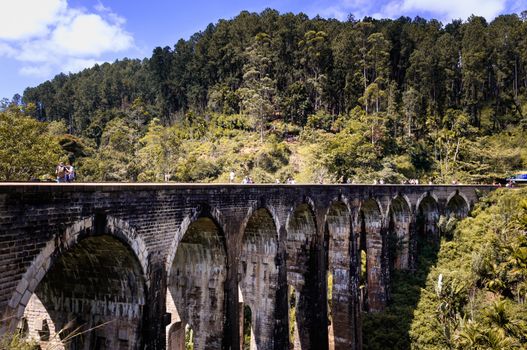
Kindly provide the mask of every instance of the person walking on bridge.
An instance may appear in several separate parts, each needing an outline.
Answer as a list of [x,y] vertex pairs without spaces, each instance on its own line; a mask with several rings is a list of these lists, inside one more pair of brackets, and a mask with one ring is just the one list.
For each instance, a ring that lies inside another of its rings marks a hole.
[[63,162],[60,162],[56,169],[55,174],[56,172],[56,182],[58,183],[62,183],[66,182],[66,171],[67,171],[66,167]]

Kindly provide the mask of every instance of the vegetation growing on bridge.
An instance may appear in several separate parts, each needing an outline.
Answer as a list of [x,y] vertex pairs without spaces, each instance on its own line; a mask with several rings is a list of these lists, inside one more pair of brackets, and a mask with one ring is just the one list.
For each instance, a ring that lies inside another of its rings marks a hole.
[[388,345],[390,349],[521,349],[527,341],[527,191],[518,191],[497,191],[481,202],[474,211],[472,216],[460,222],[452,237],[443,237],[440,247],[429,246],[421,253],[417,272],[398,272],[393,282],[392,302],[384,313],[364,315],[364,335],[365,349],[386,349]]
[[[527,152],[524,147],[527,105],[527,23],[525,15],[503,15],[488,23],[484,18],[473,16],[464,22],[457,20],[444,25],[435,20],[402,17],[396,20],[354,19],[343,22],[267,10],[259,14],[244,12],[232,20],[222,20],[172,47],[155,48],[150,59],[117,61],[68,75],[62,74],[1,104],[0,140],[8,140],[20,152],[0,152],[0,180],[26,180],[52,173],[52,165],[46,171],[40,158],[42,135],[51,135],[55,139],[47,148],[55,152],[58,143],[62,149],[61,157],[75,160],[80,179],[90,181],[163,181],[166,173],[174,181],[226,181],[231,170],[236,171],[237,181],[249,174],[259,183],[295,177],[297,181],[342,180],[370,181],[382,178],[388,182],[411,178],[449,183],[453,178],[463,182],[488,181],[527,166]],[[44,127],[27,122],[21,115],[52,123]],[[8,170],[15,163],[23,163],[30,171],[22,173]],[[15,126],[20,123],[32,128],[19,137]]]

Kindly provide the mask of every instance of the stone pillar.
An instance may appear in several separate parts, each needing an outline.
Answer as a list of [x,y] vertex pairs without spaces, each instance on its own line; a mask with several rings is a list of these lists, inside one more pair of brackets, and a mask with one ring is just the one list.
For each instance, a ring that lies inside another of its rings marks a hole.
[[224,208],[221,212],[221,216],[215,215],[221,224],[225,237],[227,259],[226,268],[226,277],[224,286],[225,290],[225,325],[222,346],[223,350],[239,350],[241,345],[241,334],[240,330],[243,326],[240,322],[240,314],[243,313],[243,309],[240,310],[240,304],[238,278],[242,241],[243,235],[242,222],[244,218],[236,208]]
[[381,277],[380,286],[381,290],[378,292],[384,294],[383,298],[383,302],[379,310],[373,310],[376,311],[382,311],[386,305],[387,301],[391,298],[391,277],[392,272],[390,269],[390,261],[389,242],[388,244],[389,237],[389,233],[387,227],[383,221],[380,232],[382,242],[381,259]]
[[314,279],[313,283],[315,288],[309,294],[313,293],[313,307],[311,308],[312,316],[312,322],[310,326],[311,340],[311,349],[316,350],[328,350],[328,330],[327,277],[326,254],[324,247],[324,234],[323,217],[321,218],[317,217],[318,226],[320,231],[315,242],[315,262],[313,274]]
[[410,222],[408,227],[409,231],[408,254],[408,269],[411,271],[415,271],[417,267],[417,236],[416,215],[415,210],[410,216]]
[[147,291],[147,297],[145,301],[145,335],[144,337],[145,349],[152,350],[160,350],[166,348],[166,327],[170,322],[170,315],[166,313],[166,301],[167,279],[165,265],[162,261],[151,263],[148,275],[149,287]]
[[278,250],[276,258],[276,265],[278,269],[278,287],[276,291],[275,311],[274,313],[275,317],[274,338],[274,350],[289,350],[289,314],[288,293],[287,270],[286,235],[286,230],[284,226],[281,226],[279,230]]
[[329,290],[330,286],[328,285],[328,294],[331,293],[331,324],[328,331],[328,340],[330,350],[344,350],[353,349],[354,337],[354,319],[352,307],[353,302],[352,285],[352,277],[354,273],[355,264],[352,263],[352,257],[355,257],[352,246],[351,218],[348,210],[343,204],[339,204],[330,208],[326,217],[328,241],[327,247],[328,251],[328,271],[332,277],[332,290]]
[[383,256],[383,241],[381,235],[380,234],[371,235],[367,239],[367,269],[368,303],[369,311],[382,311],[385,304],[385,288],[383,278],[384,269]]
[[240,317],[238,287],[238,267],[239,261],[238,256],[228,249],[227,256],[227,274],[225,282],[225,315],[226,319],[222,347],[225,350],[238,350],[240,347]]
[[178,321],[171,324],[167,331],[168,332],[167,337],[167,344],[166,350],[185,350],[185,327],[181,321]]

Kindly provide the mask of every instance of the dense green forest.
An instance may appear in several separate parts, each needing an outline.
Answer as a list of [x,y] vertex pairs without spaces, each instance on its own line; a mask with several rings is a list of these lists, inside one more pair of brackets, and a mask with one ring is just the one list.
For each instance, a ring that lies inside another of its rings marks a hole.
[[[155,48],[150,59],[128,59],[99,65],[76,74],[62,74],[1,103],[0,132],[7,133],[0,156],[0,180],[24,180],[49,177],[57,161],[69,159],[75,162],[79,179],[86,181],[226,181],[231,170],[236,173],[236,181],[249,174],[257,182],[272,182],[292,177],[301,182],[373,181],[398,182],[411,178],[437,182],[490,182],[527,167],[526,132],[527,118],[527,13],[498,16],[489,24],[484,18],[474,16],[444,25],[436,20],[402,17],[397,20],[349,17],[345,22],[300,14],[284,14],[268,9],[259,14],[243,12],[231,20],[222,20],[172,47]],[[20,149],[22,138],[33,158],[40,158],[35,167],[27,158],[13,159],[12,148]],[[61,147],[46,147],[34,154],[41,141]],[[44,123],[36,124],[23,116]]]

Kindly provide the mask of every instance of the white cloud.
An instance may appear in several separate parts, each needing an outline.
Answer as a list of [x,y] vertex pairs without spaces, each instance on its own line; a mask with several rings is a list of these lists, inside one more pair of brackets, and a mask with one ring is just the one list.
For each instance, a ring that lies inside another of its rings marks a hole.
[[[134,40],[131,34],[124,29],[125,20],[99,2],[95,9],[97,13],[90,12],[85,9],[76,9],[68,7],[66,0],[23,0],[24,6],[24,11],[29,11],[30,18],[37,18],[35,11],[43,9],[36,4],[44,3],[54,8],[45,12],[35,24],[29,28],[21,26],[14,26],[8,29],[0,20],[0,56],[13,57],[19,61],[29,63],[20,70],[20,74],[40,77],[50,76],[51,72],[57,73],[61,71],[69,72],[75,72],[98,63],[102,55],[128,50],[134,46]],[[25,16],[10,16],[16,18]],[[0,14],[0,18],[5,16]]]
[[66,10],[67,6],[66,0],[19,0],[17,1],[2,1],[2,10],[0,14],[0,40],[17,40],[41,36],[45,35],[48,31],[48,27],[54,23],[59,15]]
[[64,72],[69,73],[75,73],[80,71],[84,69],[92,67],[97,64],[102,64],[103,62],[92,59],[82,59],[74,58],[76,59],[71,59],[68,61],[63,65],[64,68]]
[[48,65],[44,64],[46,65],[32,66],[25,66],[20,69],[19,73],[25,76],[29,76],[43,78],[49,77],[52,73],[52,68]]
[[5,43],[0,42],[0,57],[4,56],[8,57],[12,57],[15,56],[17,52],[14,48],[9,45]]
[[[400,16],[408,16],[412,17],[418,15],[425,17],[438,19],[444,22],[449,22],[453,19],[460,19],[465,20],[473,14],[487,18],[490,21],[503,12],[519,11],[520,7],[523,6],[527,8],[525,0],[367,0],[342,0],[330,1],[320,0],[316,8],[312,11],[326,17],[331,17],[343,20],[347,18],[348,14],[353,14],[359,19],[365,16],[370,16],[378,18],[396,18]],[[521,6],[517,4],[521,2]]]
[[337,1],[332,1],[330,6],[326,7],[322,6],[317,9],[317,14],[326,17],[334,18],[338,19],[342,21],[347,19],[348,15],[352,14],[359,18],[368,15],[368,11],[374,7],[374,1],[370,0],[341,0]]
[[396,15],[406,13],[429,13],[442,20],[449,21],[452,19],[466,19],[473,14],[484,17],[491,20],[502,12],[505,8],[506,0],[443,0],[439,1],[435,0],[404,0],[402,1],[392,1],[385,6],[382,11],[389,15]]
[[103,52],[114,51],[122,51],[132,46],[133,42],[133,38],[129,34],[125,32],[121,26],[114,25],[106,21],[100,16],[96,14],[82,14],[73,18],[71,22],[65,25],[61,25],[55,29],[51,37],[51,42],[56,49],[69,55],[82,56],[100,56]]

